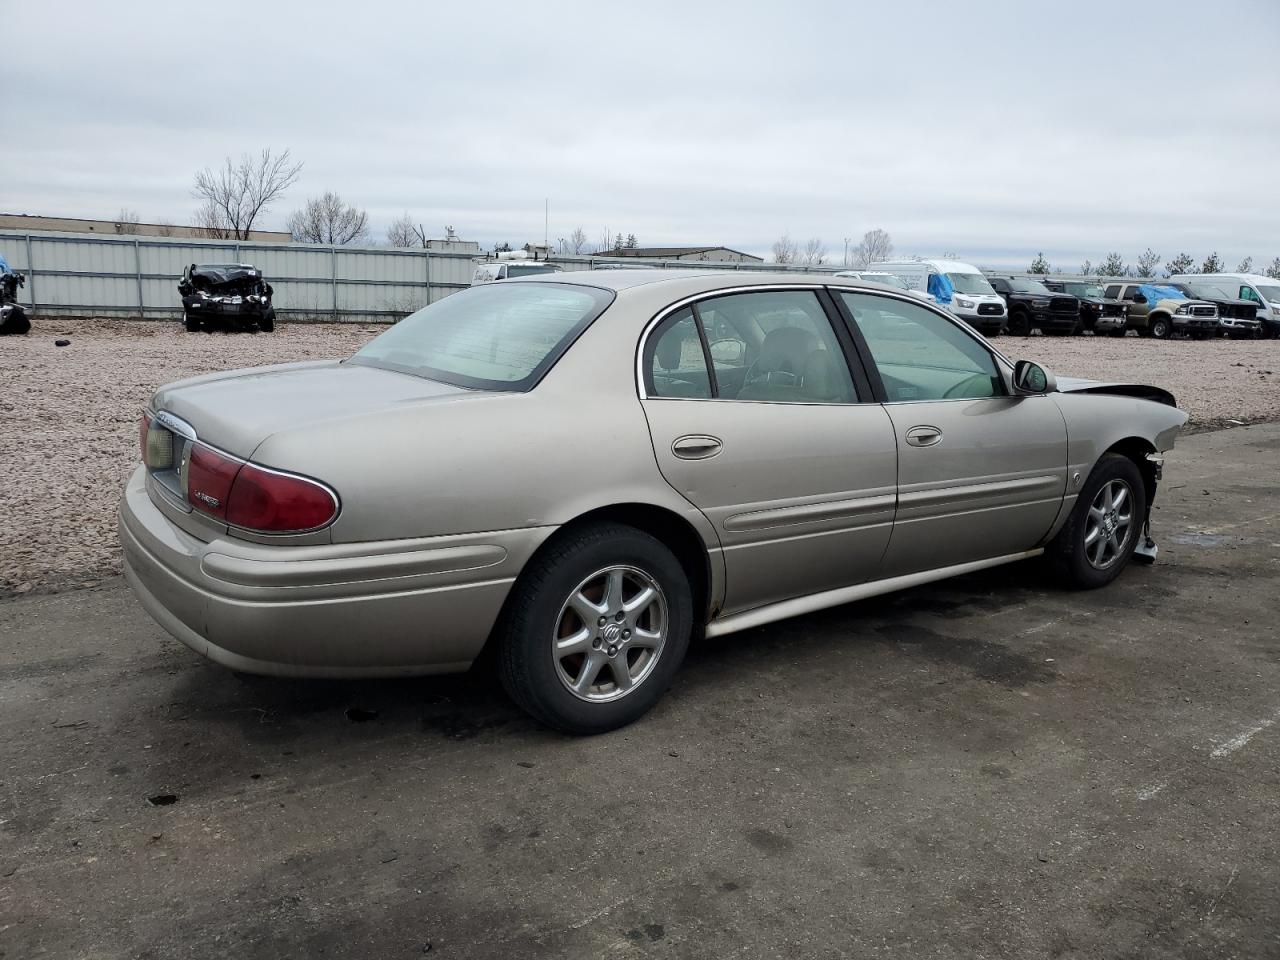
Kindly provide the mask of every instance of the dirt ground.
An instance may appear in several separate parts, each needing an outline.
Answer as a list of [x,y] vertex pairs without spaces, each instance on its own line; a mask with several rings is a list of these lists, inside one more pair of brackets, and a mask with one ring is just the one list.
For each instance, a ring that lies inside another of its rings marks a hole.
[[[177,322],[37,318],[30,336],[0,339],[0,542],[0,596],[88,584],[120,571],[114,513],[120,489],[138,459],[136,423],[140,409],[157,386],[183,377],[241,367],[347,355],[383,329],[377,326],[280,324],[275,334],[187,334]],[[1222,425],[1231,419],[1247,423],[1280,419],[1280,359],[1280,342],[1204,342],[1098,338],[1000,338],[994,343],[1011,358],[1036,360],[1061,375],[1148,382],[1168,388],[1192,415],[1191,429]],[[55,347],[56,339],[70,339],[67,347]]]

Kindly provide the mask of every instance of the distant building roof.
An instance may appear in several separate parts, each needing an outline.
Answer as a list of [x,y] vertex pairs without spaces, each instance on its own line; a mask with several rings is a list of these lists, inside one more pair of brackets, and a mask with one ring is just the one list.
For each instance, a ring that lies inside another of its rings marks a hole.
[[724,251],[749,260],[762,260],[762,258],[728,248],[722,245],[707,246],[640,247],[630,247],[616,248],[612,250],[600,251],[598,255],[623,257],[627,256],[652,258],[677,257],[720,251]]
[[[196,226],[34,215],[0,213],[0,229],[38,232],[47,231],[78,233],[96,233],[106,235],[129,235],[192,238],[209,238],[209,232],[204,228]],[[249,235],[250,241],[291,242],[292,238],[290,232],[253,229]]]

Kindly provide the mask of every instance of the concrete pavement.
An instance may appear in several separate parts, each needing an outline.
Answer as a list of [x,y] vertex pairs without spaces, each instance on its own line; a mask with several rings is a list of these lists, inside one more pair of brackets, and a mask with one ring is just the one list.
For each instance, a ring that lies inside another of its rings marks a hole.
[[1113,587],[1084,595],[1056,590],[1033,565],[1005,568],[696,645],[671,693],[648,719],[609,736],[575,740],[545,732],[519,714],[484,676],[370,683],[241,681],[163,635],[116,580],[95,589],[0,603],[0,957],[415,957],[688,957],[1277,957],[1280,949],[1280,643],[1276,623],[1280,565],[1280,425],[1188,436],[1170,456],[1154,522],[1161,562],[1128,570]]

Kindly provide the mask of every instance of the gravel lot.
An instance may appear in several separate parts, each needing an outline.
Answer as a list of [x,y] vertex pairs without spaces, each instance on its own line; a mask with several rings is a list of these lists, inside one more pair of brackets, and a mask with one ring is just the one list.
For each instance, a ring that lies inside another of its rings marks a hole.
[[[5,469],[0,485],[0,596],[86,584],[119,571],[114,509],[121,486],[137,459],[137,413],[157,385],[184,377],[230,368],[347,355],[382,329],[371,325],[281,325],[274,335],[229,334],[189,335],[173,322],[37,319],[30,336],[0,339],[0,453]],[[1059,374],[1155,383],[1172,390],[1191,415],[1193,430],[1223,425],[1228,419],[1255,422],[1280,419],[1280,349],[1278,342],[1206,342],[1034,337],[1030,339],[1000,338],[995,342],[1008,356],[1037,360]],[[72,340],[67,348],[54,346],[59,337]]]

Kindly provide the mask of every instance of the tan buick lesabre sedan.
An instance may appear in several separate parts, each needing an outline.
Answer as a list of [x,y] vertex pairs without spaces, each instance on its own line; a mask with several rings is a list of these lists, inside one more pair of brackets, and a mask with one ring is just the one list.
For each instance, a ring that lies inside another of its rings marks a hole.
[[663,695],[696,632],[714,635],[1045,553],[1069,584],[1098,588],[1114,579],[1134,554],[1154,556],[1147,523],[1164,453],[1188,417],[1155,387],[1059,380],[1033,363],[1013,364],[955,318],[901,291],[870,283],[816,275],[638,271],[573,273],[495,283],[455,294],[412,315],[345,360],[290,364],[198,377],[160,388],[141,420],[142,464],[128,482],[119,514],[126,574],[146,609],[174,636],[201,654],[240,672],[299,676],[387,676],[464,670],[491,644],[505,687],[535,718],[560,729],[588,734],[636,720]]

